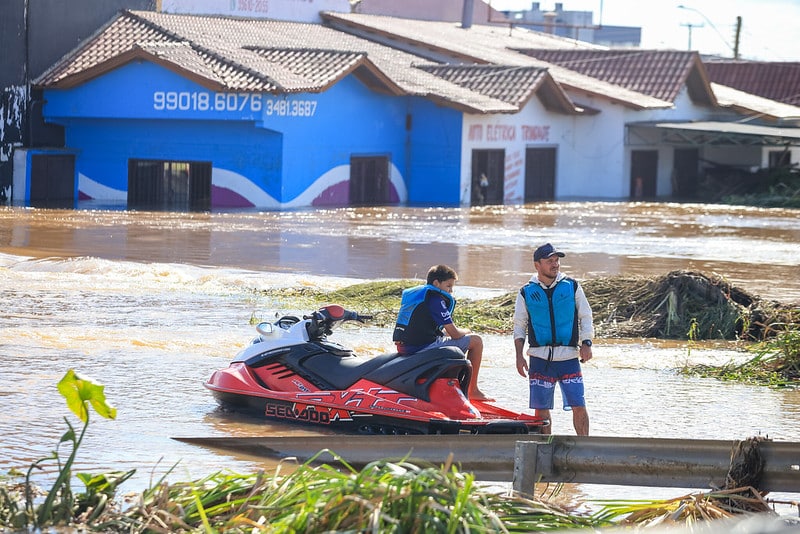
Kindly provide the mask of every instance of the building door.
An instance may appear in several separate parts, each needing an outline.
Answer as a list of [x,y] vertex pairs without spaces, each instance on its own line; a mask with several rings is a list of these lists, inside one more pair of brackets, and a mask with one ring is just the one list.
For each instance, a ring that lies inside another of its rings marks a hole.
[[631,156],[630,197],[634,199],[653,198],[656,196],[656,184],[658,157],[658,152],[655,150],[632,150]]
[[384,156],[372,157],[357,157],[353,156],[350,161],[349,204],[354,205],[387,205],[390,201],[389,172],[389,158]]
[[60,154],[56,155],[32,155],[31,159],[30,182],[30,206],[44,208],[71,208],[75,206],[75,156],[70,154]]
[[128,164],[128,188],[127,205],[129,209],[165,211],[210,211],[211,191],[211,176],[212,164],[208,162],[186,162],[151,160],[132,160]]
[[556,148],[527,148],[525,159],[525,183],[524,202],[555,200],[555,184],[556,152]]
[[505,150],[501,149],[485,150],[472,150],[471,184],[471,205],[494,204],[502,204],[504,197],[505,167]]
[[686,149],[675,149],[674,153],[673,186],[672,196],[679,198],[689,199],[693,199],[697,197],[697,193],[699,176],[699,150],[696,148],[688,148]]

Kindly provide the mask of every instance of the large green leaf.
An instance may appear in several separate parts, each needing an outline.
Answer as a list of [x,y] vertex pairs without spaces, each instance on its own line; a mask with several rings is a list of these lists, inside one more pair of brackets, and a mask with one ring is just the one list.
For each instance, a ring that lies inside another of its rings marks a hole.
[[87,402],[91,404],[95,411],[101,416],[108,419],[115,419],[116,415],[116,409],[107,403],[104,393],[104,386],[94,383],[90,380],[77,375],[74,370],[70,369],[61,380],[58,384],[58,390],[66,400],[68,408],[80,418],[84,423],[88,422],[88,407]]

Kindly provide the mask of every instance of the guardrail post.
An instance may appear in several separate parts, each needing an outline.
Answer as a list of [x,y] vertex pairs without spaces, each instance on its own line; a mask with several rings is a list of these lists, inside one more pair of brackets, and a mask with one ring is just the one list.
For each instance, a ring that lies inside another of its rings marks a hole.
[[542,476],[546,477],[552,475],[553,463],[553,444],[534,441],[517,441],[515,445],[514,464],[512,486],[517,493],[530,497],[534,495],[534,488],[536,483]]

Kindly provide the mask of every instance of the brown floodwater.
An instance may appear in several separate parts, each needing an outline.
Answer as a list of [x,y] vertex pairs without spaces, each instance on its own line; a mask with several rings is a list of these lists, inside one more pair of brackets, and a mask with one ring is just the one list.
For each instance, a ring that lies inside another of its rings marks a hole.
[[532,268],[531,254],[536,245],[550,241],[568,253],[561,267],[576,277],[661,274],[681,268],[718,274],[755,294],[784,301],[800,301],[800,212],[796,210],[665,203],[546,203],[532,205],[477,208],[382,208],[194,214],[85,210],[56,211],[10,208],[0,211],[0,252],[35,257],[91,257],[114,261],[176,263],[261,271],[368,279],[421,277],[432,263],[451,263],[459,272],[460,284],[491,288],[514,289],[526,281]]
[[[324,437],[312,430],[260,423],[220,412],[202,383],[253,337],[250,318],[310,312],[264,298],[260,290],[278,286],[336,287],[360,281],[422,277],[432,263],[448,263],[460,273],[456,297],[514,290],[530,278],[532,248],[548,240],[567,253],[561,269],[579,279],[619,275],[657,275],[681,268],[718,274],[757,296],[800,303],[800,211],[683,204],[578,202],[479,208],[349,208],[321,210],[195,214],[112,211],[99,209],[49,210],[0,207],[0,419],[0,472],[26,466],[51,452],[66,429],[65,417],[75,423],[54,386],[69,368],[104,383],[109,401],[119,409],[116,421],[94,418],[78,459],[78,470],[138,469],[128,488],[141,489],[177,464],[172,479],[194,479],[219,469],[249,471],[274,466],[265,460],[195,447],[170,439],[191,436],[307,435],[324,445]],[[758,434],[800,443],[800,393],[684,377],[674,370],[686,363],[723,363],[748,357],[729,343],[686,344],[643,339],[598,339],[593,361],[584,368],[593,435],[740,440]],[[481,387],[511,409],[527,410],[527,384],[515,371],[511,339],[487,334]],[[336,331],[336,340],[368,356],[391,350],[391,331],[368,325]],[[667,497],[679,495],[675,490],[616,488],[622,497]],[[554,432],[572,434],[569,414],[554,410]],[[575,491],[584,498],[610,497],[609,489],[583,485]]]

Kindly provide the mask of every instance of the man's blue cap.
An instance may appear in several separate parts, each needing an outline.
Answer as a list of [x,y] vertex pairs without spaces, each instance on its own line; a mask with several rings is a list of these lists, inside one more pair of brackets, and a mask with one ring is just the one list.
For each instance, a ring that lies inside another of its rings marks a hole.
[[565,257],[564,253],[556,250],[549,242],[539,247],[535,250],[533,258],[535,262],[539,261],[543,259],[548,258],[554,255],[561,257]]

